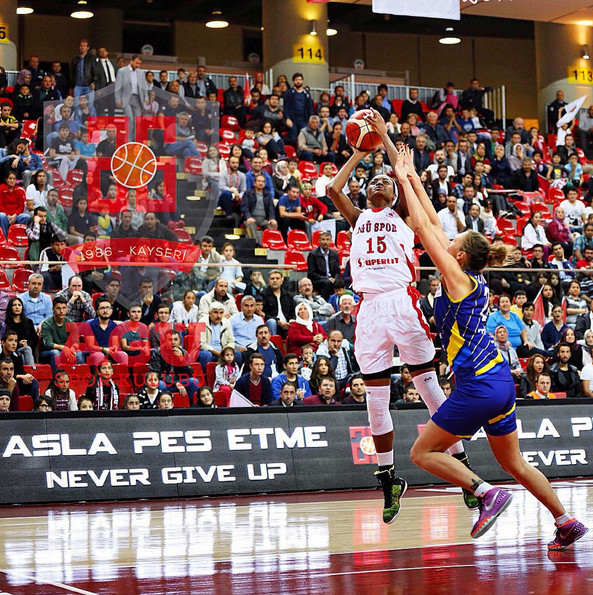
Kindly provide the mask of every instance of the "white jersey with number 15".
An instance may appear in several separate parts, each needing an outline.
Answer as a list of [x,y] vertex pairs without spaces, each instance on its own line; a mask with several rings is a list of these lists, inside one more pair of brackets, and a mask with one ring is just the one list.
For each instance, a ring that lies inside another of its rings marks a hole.
[[387,207],[382,209],[368,209],[362,212],[353,228],[350,261],[354,290],[358,293],[382,293],[405,288],[415,279],[414,262],[414,232],[405,224],[403,220],[393,209]]

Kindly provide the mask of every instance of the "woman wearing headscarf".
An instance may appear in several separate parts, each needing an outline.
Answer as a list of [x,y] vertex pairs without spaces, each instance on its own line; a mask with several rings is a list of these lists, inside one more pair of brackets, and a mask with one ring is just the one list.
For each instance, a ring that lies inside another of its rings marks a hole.
[[508,340],[508,332],[505,326],[501,325],[496,327],[494,335],[494,341],[499,350],[502,355],[508,362],[515,382],[518,382],[524,373],[518,358],[517,353]]
[[569,259],[572,254],[573,248],[573,237],[569,227],[565,220],[565,213],[562,207],[558,206],[554,211],[553,220],[546,226],[546,236],[551,243],[560,242],[564,249],[565,257]]
[[296,179],[290,174],[287,161],[281,160],[276,164],[272,178],[274,186],[275,198],[279,198],[286,193],[289,186],[292,185],[297,185]]
[[311,307],[305,303],[296,305],[295,312],[296,319],[290,323],[288,331],[287,343],[289,352],[300,356],[303,345],[311,344],[316,351],[319,345],[325,340],[327,336],[320,324],[313,320],[313,315]]

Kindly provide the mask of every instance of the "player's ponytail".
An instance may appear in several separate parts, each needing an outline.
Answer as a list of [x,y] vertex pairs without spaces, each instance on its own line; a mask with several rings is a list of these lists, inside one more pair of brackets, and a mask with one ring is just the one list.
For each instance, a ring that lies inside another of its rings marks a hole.
[[501,266],[505,261],[508,255],[507,245],[495,245],[491,246],[486,238],[480,233],[473,231],[468,231],[463,234],[462,250],[466,253],[466,269],[477,272],[482,270],[487,266]]

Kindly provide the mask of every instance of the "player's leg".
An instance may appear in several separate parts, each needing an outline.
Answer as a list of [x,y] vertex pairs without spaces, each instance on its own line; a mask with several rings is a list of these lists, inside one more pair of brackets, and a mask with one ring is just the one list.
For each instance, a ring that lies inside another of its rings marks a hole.
[[393,522],[399,513],[400,501],[407,487],[407,483],[395,475],[393,445],[394,436],[392,416],[389,408],[391,371],[394,346],[386,332],[386,327],[381,300],[373,299],[362,300],[357,318],[357,332],[355,340],[355,351],[367,391],[367,407],[369,423],[373,437],[379,466],[376,476],[382,486],[385,500],[383,515],[384,522],[389,523]]
[[[512,495],[504,490],[496,488],[483,480],[469,468],[456,458],[448,455],[444,452],[460,437],[438,426],[431,419],[425,427],[412,448],[410,455],[412,462],[429,473],[471,492],[478,499],[480,514],[470,533],[473,538],[477,538],[484,534],[493,524],[499,515],[508,507],[512,499]],[[449,403],[445,403],[439,413],[446,409]]]
[[378,469],[375,474],[382,487],[384,496],[383,522],[392,523],[400,513],[401,500],[407,488],[407,482],[395,475],[393,444],[394,440],[393,421],[389,408],[390,396],[390,387],[391,367],[381,372],[363,374],[367,395],[367,404],[369,423],[377,454]]
[[556,494],[546,477],[537,469],[526,462],[521,455],[516,430],[507,435],[501,436],[488,435],[489,444],[494,455],[503,469],[537,498],[550,512],[555,518],[556,532],[554,540],[548,544],[548,549],[555,550],[564,549],[585,535],[588,529],[569,514],[559,500]]
[[[410,289],[408,294],[400,297],[400,302],[403,298],[406,303],[398,305],[396,312],[405,312],[407,314],[393,318],[393,336],[400,352],[400,356],[407,364],[415,386],[417,390],[428,409],[431,417],[445,401],[446,397],[439,383],[434,363],[435,350],[429,328],[417,303],[417,291]],[[467,468],[471,470],[469,459],[461,441],[457,440],[449,447],[449,454],[461,461]],[[478,508],[479,502],[472,492],[464,488],[463,495],[465,505],[470,509]]]

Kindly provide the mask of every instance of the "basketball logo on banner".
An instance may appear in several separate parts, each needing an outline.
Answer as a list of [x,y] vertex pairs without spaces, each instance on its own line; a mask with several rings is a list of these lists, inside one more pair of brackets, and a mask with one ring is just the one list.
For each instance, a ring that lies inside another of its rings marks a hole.
[[135,142],[128,142],[117,148],[112,157],[111,162],[111,170],[117,182],[123,186],[130,188],[139,188],[147,185],[154,177],[157,171],[157,160],[155,155],[149,147],[141,143]]

